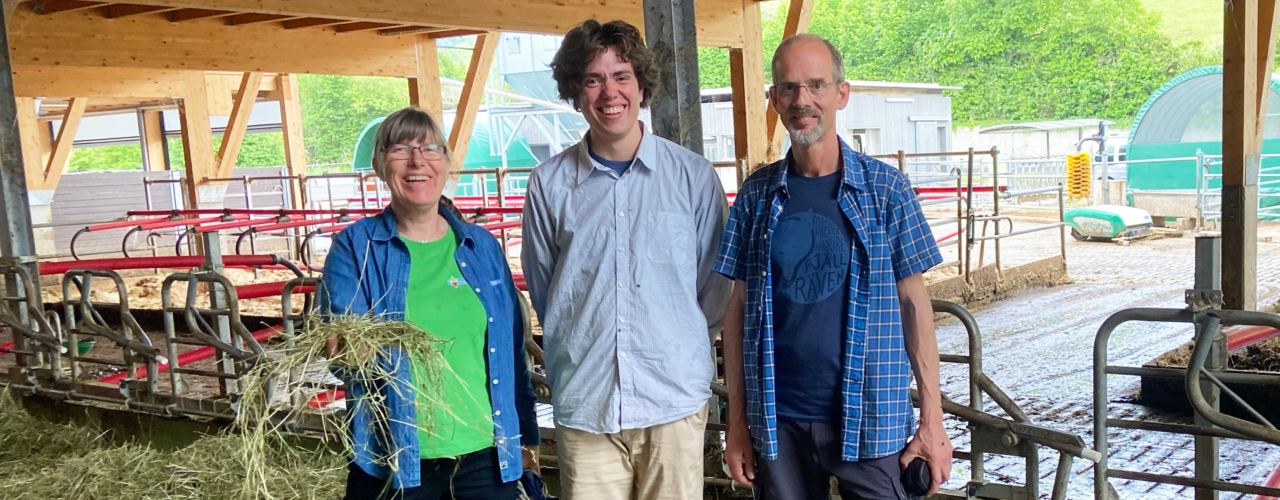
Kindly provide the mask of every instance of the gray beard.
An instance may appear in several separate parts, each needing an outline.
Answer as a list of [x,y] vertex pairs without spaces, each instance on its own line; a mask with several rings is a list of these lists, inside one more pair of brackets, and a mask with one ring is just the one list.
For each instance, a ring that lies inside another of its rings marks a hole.
[[824,134],[825,130],[820,124],[810,131],[800,130],[790,130],[789,135],[792,143],[803,146],[808,146],[816,143]]

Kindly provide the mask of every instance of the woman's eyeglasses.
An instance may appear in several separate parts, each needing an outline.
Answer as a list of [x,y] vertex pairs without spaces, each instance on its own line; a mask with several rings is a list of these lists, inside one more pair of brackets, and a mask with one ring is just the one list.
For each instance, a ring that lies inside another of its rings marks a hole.
[[398,160],[407,160],[411,158],[414,151],[419,151],[426,160],[440,160],[444,158],[447,151],[447,146],[436,144],[429,144],[419,147],[415,147],[403,144],[397,144],[386,149],[386,153],[389,159]]

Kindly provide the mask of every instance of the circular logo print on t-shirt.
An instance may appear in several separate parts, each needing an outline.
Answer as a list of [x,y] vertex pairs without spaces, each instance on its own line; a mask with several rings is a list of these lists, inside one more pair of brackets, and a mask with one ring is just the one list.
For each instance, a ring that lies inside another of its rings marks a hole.
[[825,299],[842,286],[849,263],[849,249],[836,223],[826,217],[810,211],[787,215],[781,220],[775,230],[772,255],[782,269],[782,276],[775,277],[782,293],[792,302],[811,304]]

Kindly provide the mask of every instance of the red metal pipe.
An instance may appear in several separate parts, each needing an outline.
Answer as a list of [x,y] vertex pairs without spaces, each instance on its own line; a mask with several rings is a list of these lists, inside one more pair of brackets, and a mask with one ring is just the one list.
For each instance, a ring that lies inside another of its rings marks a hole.
[[311,398],[308,402],[309,407],[318,409],[327,406],[335,401],[345,398],[345,391],[337,389],[333,389],[319,392]]
[[[216,355],[216,349],[212,347],[201,347],[178,356],[177,363],[179,367],[207,359]],[[252,337],[260,343],[283,331],[283,326],[273,326],[252,333]],[[109,384],[116,384],[127,377],[128,372],[121,372],[98,380],[99,382]],[[140,379],[147,376],[147,370],[144,365],[135,369],[135,379]],[[161,362],[158,366],[158,373],[168,372],[170,364]]]
[[349,225],[349,223],[345,223],[341,224],[335,224],[321,228],[319,231],[322,233],[328,233],[335,232],[339,231]]
[[310,209],[305,210],[255,209],[210,209],[174,210],[128,211],[127,216],[148,217],[184,215],[225,215],[230,214],[272,216],[288,215],[293,216],[323,215],[356,214],[374,215],[381,212],[382,209],[339,208],[341,209],[317,210]]
[[[74,261],[46,262],[39,263],[40,275],[62,274],[74,269],[116,270],[156,268],[186,268],[197,267],[203,264],[206,259],[202,256],[170,256],[166,257],[146,257],[98,259]],[[223,257],[224,266],[267,266],[279,263],[279,258],[273,255],[228,255]]]
[[8,342],[10,343],[0,344],[0,355],[7,354],[11,352],[15,347],[15,342]]
[[319,225],[330,224],[341,221],[341,217],[332,217],[321,219],[305,219],[287,222],[258,226],[254,228],[257,232],[265,232],[292,228]]
[[121,228],[127,227],[131,227],[150,222],[155,222],[169,220],[168,216],[162,216],[149,219],[119,221],[87,226],[88,231],[98,231]]
[[249,219],[223,223],[203,225],[195,229],[197,232],[202,233],[248,226],[253,226],[261,224],[275,223],[278,220],[274,218],[260,218],[258,219]]
[[520,244],[523,240],[519,238],[509,239],[507,246],[510,247]]
[[[918,194],[933,193],[947,193],[966,192],[969,190],[965,187],[956,188],[954,187],[915,187],[914,189]],[[973,192],[993,192],[993,186],[973,186]],[[1000,186],[1000,191],[1007,191],[1007,186]]]
[[[1280,463],[1276,467],[1267,478],[1263,486],[1269,488],[1280,488]],[[1277,500],[1277,497],[1266,495],[1257,495],[1254,500]]]
[[[236,286],[237,298],[242,300],[276,296],[280,296],[287,282],[286,281],[276,282]],[[299,286],[294,289],[294,293],[306,293],[314,291],[314,287],[310,286]]]
[[[223,217],[206,217],[204,218],[167,220],[142,224],[138,224],[139,230],[150,230],[174,227],[195,225],[220,222],[223,220]],[[239,214],[235,214],[231,216],[234,220],[242,220],[249,217],[247,215]]]
[[963,232],[963,229],[950,233],[940,238],[936,238],[935,241],[936,243],[940,243],[949,239],[955,237]]
[[1234,351],[1275,337],[1280,336],[1280,331],[1274,328],[1263,326],[1236,326],[1223,329],[1227,339],[1227,343],[1228,351]]
[[492,232],[495,231],[499,231],[503,229],[509,229],[521,227],[523,221],[517,220],[511,221],[483,224],[480,226]]

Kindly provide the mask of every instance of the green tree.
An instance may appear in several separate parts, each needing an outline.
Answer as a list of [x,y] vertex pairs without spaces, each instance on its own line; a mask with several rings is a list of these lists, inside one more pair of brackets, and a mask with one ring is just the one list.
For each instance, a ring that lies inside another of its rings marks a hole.
[[[816,0],[809,31],[827,38],[844,54],[846,74],[850,79],[937,83],[965,88],[951,93],[954,121],[959,124],[1096,117],[1113,119],[1121,123],[1130,120],[1150,93],[1178,72],[1220,62],[1219,56],[1199,42],[1177,44],[1159,31],[1159,17],[1136,2],[1108,0]],[[724,86],[727,82],[727,53],[717,49],[701,49],[700,66],[705,67],[704,88]],[[787,8],[785,3],[762,20],[767,82],[769,59],[780,41]]]

